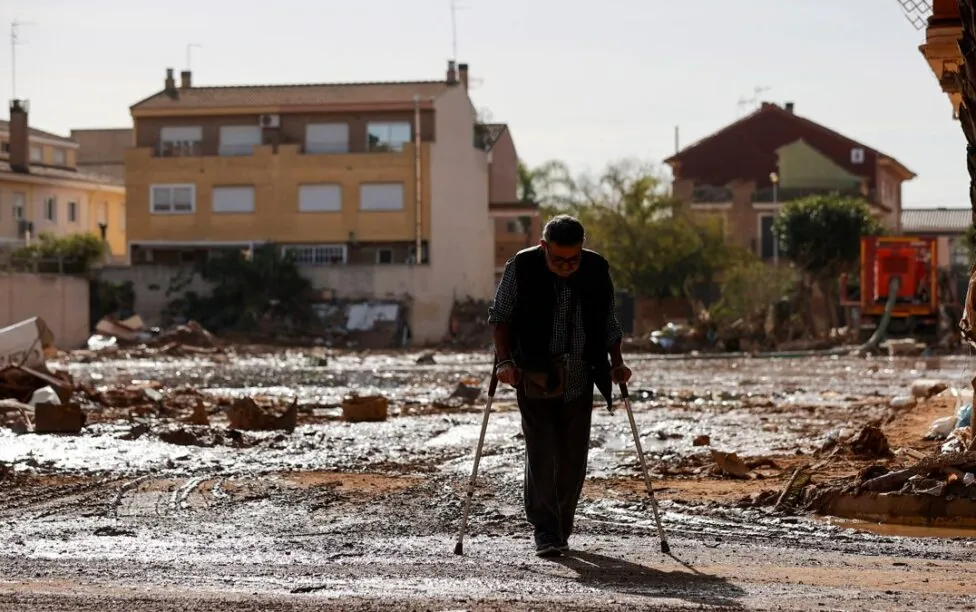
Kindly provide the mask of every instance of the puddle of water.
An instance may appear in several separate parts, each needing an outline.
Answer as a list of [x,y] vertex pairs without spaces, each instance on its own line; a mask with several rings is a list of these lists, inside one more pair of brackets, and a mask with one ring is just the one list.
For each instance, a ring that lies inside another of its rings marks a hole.
[[976,538],[976,528],[938,527],[917,526],[870,522],[853,519],[843,519],[832,517],[816,517],[818,521],[835,527],[886,536],[945,539],[962,538],[971,539]]

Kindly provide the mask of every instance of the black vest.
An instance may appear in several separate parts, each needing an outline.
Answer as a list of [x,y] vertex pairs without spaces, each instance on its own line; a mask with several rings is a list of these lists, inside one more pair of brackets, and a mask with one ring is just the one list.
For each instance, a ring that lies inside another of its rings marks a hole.
[[[548,269],[543,248],[538,246],[519,251],[513,259],[517,281],[517,299],[511,323],[511,345],[514,359],[519,368],[531,371],[548,371],[553,357],[550,351],[556,296],[556,276]],[[581,332],[585,334],[584,361],[590,366],[593,380],[609,403],[610,386],[610,367],[607,348],[607,321],[611,304],[612,284],[610,278],[608,261],[598,253],[583,249],[579,269],[566,280],[572,292],[571,303],[579,303],[583,322],[583,330],[571,330],[574,335]],[[576,316],[572,310],[567,317],[571,320]]]

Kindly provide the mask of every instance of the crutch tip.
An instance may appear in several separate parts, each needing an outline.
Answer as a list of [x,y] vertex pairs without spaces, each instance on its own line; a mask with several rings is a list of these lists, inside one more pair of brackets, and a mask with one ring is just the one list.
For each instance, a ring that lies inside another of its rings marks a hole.
[[463,555],[463,543],[459,542],[455,546],[454,550],[454,554],[457,555]]
[[669,545],[667,541],[662,541],[661,544],[661,549],[662,553],[666,554],[670,554],[670,549]]

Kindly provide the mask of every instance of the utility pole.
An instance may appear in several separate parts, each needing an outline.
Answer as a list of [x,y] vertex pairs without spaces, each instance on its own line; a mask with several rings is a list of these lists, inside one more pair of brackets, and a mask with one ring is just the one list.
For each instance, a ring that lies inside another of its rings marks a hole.
[[17,69],[16,52],[17,46],[27,43],[20,38],[19,30],[21,26],[28,25],[32,23],[19,21],[15,19],[11,24],[10,31],[11,57],[11,99],[17,99],[16,88],[16,67]]
[[203,45],[196,43],[191,43],[186,45],[186,70],[189,71],[191,70],[191,52],[193,48],[201,48]]

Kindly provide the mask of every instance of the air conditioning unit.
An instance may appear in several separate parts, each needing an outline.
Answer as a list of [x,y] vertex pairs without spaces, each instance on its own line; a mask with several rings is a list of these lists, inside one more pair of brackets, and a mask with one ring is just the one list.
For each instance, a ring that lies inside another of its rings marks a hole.
[[24,238],[28,235],[34,235],[34,227],[32,222],[27,220],[18,220],[18,237]]
[[259,116],[259,125],[264,128],[280,128],[280,115],[276,114],[263,114]]

